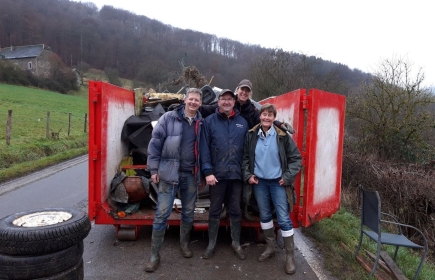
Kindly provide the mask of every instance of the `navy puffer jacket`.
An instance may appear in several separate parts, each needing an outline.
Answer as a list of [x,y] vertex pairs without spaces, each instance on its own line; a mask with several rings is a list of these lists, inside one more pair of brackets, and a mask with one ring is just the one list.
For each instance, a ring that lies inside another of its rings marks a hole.
[[[171,184],[177,184],[179,179],[180,155],[180,145],[182,137],[182,121],[185,105],[182,105],[175,108],[175,110],[167,112],[159,118],[157,125],[153,128],[152,137],[148,146],[148,153],[147,164],[151,174],[158,174],[160,180]],[[194,151],[196,160],[195,175],[198,187],[201,183],[201,178],[199,170],[199,148],[202,123],[202,116],[198,111],[195,121],[195,127],[196,141]]]

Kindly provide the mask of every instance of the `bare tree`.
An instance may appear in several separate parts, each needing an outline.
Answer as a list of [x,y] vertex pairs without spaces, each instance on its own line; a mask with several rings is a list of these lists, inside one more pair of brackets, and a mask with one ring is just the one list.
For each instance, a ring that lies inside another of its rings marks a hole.
[[403,58],[394,58],[386,59],[380,62],[378,70],[373,75],[371,80],[362,84],[358,91],[348,98],[348,115],[357,125],[353,132],[358,134],[364,152],[374,152],[382,159],[399,159],[409,161],[422,161],[434,156],[434,146],[429,144],[424,133],[430,130],[434,133],[434,113],[430,111],[430,105],[435,103],[435,99],[428,88],[422,87],[425,76],[421,69],[415,72],[412,68],[412,64]]

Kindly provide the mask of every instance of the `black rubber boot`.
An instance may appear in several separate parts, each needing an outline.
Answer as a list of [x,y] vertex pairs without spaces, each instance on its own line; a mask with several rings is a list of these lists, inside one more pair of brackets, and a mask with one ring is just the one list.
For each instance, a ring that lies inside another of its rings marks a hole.
[[285,272],[288,274],[293,274],[296,272],[294,254],[294,235],[293,235],[289,237],[283,237],[284,241],[285,248],[286,252],[286,259]]
[[236,221],[234,220],[230,220],[231,231],[232,243],[232,247],[238,258],[242,260],[246,259],[246,252],[241,248],[240,243],[241,222],[240,220]]
[[192,251],[188,248],[189,241],[190,237],[190,234],[193,223],[188,223],[181,221],[180,226],[180,247],[181,255],[186,258],[191,258],[193,255]]
[[151,256],[149,261],[146,265],[145,270],[147,272],[154,272],[158,267],[160,263],[160,257],[159,253],[163,243],[164,239],[165,230],[158,231],[154,230],[153,229],[152,233]]
[[267,245],[266,250],[259,256],[258,261],[261,262],[262,262],[274,256],[276,248],[276,237],[274,232],[274,228],[269,229],[263,230],[263,231]]
[[220,220],[218,219],[209,219],[208,232],[209,239],[209,243],[208,246],[203,254],[202,258],[206,259],[210,258],[214,251],[216,243],[219,227]]

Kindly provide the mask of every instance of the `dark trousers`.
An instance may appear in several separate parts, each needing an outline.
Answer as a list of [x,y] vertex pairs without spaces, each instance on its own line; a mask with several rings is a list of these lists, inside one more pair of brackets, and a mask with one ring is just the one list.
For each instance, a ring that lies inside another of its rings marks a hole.
[[243,186],[242,180],[221,180],[213,186],[209,186],[210,203],[209,214],[209,219],[220,219],[220,215],[222,211],[222,206],[225,201],[229,211],[230,219],[235,220],[240,220],[242,215],[241,214],[241,206],[240,208]]

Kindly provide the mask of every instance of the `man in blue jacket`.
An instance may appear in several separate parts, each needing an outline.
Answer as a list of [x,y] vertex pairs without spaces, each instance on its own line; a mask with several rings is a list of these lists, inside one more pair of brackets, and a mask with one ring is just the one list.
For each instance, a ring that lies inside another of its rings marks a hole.
[[191,88],[187,91],[184,104],[166,113],[159,118],[157,125],[153,128],[152,137],[148,146],[148,155],[147,162],[151,175],[152,182],[159,184],[158,199],[153,225],[151,251],[151,257],[145,268],[146,272],[153,272],[158,268],[160,261],[159,252],[162,246],[168,218],[172,211],[176,193],[180,191],[182,206],[180,229],[180,249],[183,257],[189,258],[193,255],[188,246],[190,233],[194,219],[194,211],[197,194],[197,189],[201,184],[198,149],[201,137],[202,115],[197,111],[202,102],[202,93],[200,89]]
[[240,204],[243,186],[242,173],[241,167],[242,163],[244,138],[248,130],[248,123],[234,107],[236,100],[234,93],[229,88],[221,91],[218,97],[218,107],[215,112],[204,120],[204,128],[201,132],[201,141],[200,145],[201,159],[201,168],[206,178],[206,182],[209,186],[210,203],[209,214],[209,226],[208,231],[209,239],[209,243],[207,248],[203,255],[203,258],[210,258],[215,248],[220,221],[220,217],[223,203],[227,203],[229,210],[232,242],[232,246],[238,258],[242,260],[246,258],[246,254],[240,245],[241,217],[242,217]]

